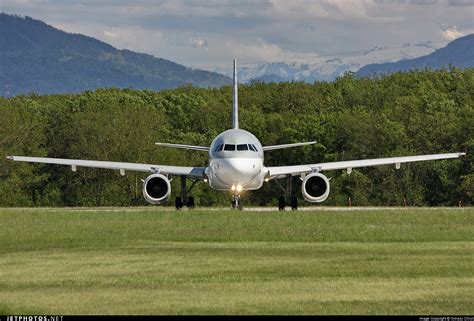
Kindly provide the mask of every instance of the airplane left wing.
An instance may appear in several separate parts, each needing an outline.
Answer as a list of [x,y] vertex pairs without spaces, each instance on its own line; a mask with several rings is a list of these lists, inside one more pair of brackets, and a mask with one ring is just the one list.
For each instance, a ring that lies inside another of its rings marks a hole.
[[71,166],[72,171],[76,171],[77,167],[85,167],[120,170],[121,175],[125,175],[125,171],[133,171],[165,174],[178,175],[184,175],[199,178],[203,177],[205,167],[183,167],[179,166],[157,165],[149,164],[131,163],[87,160],[67,159],[52,158],[32,157],[14,156],[7,156],[7,158],[15,161],[50,164],[63,165]]
[[414,156],[396,157],[372,159],[331,162],[315,164],[298,165],[288,166],[267,167],[268,172],[267,177],[269,179],[278,178],[286,175],[290,175],[294,176],[315,171],[319,172],[331,170],[346,169],[350,173],[353,168],[384,165],[395,164],[397,169],[400,168],[401,163],[446,159],[458,158],[459,157],[465,155],[465,153],[447,153],[445,154],[422,155]]
[[263,146],[263,151],[268,151],[272,150],[288,148],[302,146],[314,144],[316,144],[316,141],[313,141],[309,142],[293,143],[289,144],[275,145],[267,146]]

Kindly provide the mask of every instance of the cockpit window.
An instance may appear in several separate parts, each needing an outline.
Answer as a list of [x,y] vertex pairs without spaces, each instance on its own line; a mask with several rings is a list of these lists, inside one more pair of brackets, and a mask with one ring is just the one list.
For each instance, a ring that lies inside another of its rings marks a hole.
[[231,144],[225,144],[224,149],[224,151],[235,151],[235,145]]
[[244,151],[248,150],[248,148],[247,144],[241,144],[237,145],[237,150],[240,151]]
[[257,149],[254,144],[240,144],[236,145],[232,144],[220,144],[215,148],[214,152],[219,152],[223,150],[226,151],[251,151],[257,152]]

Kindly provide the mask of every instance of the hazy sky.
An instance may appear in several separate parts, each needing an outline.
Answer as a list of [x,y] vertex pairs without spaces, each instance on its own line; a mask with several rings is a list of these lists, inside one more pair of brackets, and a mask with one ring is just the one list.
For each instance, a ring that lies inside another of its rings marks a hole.
[[4,0],[0,0],[0,11],[11,14],[25,15],[42,20],[65,31],[85,34],[107,42],[120,49],[128,49],[151,54],[190,66],[217,65],[230,65],[233,57],[242,62],[277,61],[369,49],[375,46],[393,46],[426,41],[441,42],[474,32],[474,0],[272,0],[254,1],[208,0]]

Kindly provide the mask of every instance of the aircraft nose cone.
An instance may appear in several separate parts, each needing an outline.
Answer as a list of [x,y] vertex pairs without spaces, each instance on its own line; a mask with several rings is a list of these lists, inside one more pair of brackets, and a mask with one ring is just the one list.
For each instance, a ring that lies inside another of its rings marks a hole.
[[258,171],[260,169],[256,160],[252,159],[226,159],[225,162],[224,167],[227,167],[227,169],[233,171],[238,172],[244,174],[251,174]]
[[219,161],[219,166],[218,175],[219,179],[227,184],[231,185],[236,184],[242,184],[245,188],[245,184],[254,178],[259,173],[261,169],[258,160],[252,159],[234,158],[236,159],[223,159]]

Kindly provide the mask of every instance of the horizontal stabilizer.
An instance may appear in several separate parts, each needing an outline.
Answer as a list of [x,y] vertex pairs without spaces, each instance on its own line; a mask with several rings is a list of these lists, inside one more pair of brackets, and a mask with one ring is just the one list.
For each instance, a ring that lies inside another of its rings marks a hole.
[[180,144],[162,143],[155,143],[156,145],[161,146],[169,147],[186,149],[193,150],[208,151],[209,149],[209,147],[204,146],[200,146],[186,145]]
[[312,141],[310,142],[305,142],[288,144],[276,145],[268,146],[264,146],[263,149],[265,151],[280,149],[295,147],[314,144],[316,143],[316,141]]

